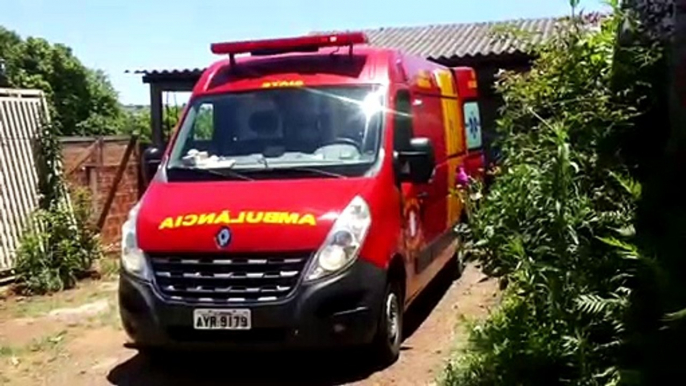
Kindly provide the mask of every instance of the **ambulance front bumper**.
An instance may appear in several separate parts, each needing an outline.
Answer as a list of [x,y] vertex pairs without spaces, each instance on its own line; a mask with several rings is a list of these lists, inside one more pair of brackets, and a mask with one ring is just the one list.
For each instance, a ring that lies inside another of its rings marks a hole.
[[[300,284],[293,294],[281,301],[269,304],[236,304],[228,305],[188,303],[171,301],[164,297],[152,283],[142,281],[124,272],[120,273],[119,288],[120,315],[124,329],[133,342],[133,346],[143,348],[255,350],[316,349],[363,345],[371,342],[376,332],[381,310],[386,281],[386,271],[359,258],[356,263],[343,273],[312,284]],[[251,309],[251,330],[195,330],[193,315],[196,308],[220,308]]]

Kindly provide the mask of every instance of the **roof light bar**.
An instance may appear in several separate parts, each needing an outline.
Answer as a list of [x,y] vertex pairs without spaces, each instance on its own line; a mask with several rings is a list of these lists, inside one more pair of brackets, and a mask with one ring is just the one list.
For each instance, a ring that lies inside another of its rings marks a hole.
[[323,35],[316,35],[276,39],[270,39],[247,41],[215,43],[211,44],[211,51],[215,54],[229,55],[233,56],[240,53],[250,53],[254,55],[310,50],[315,50],[325,47],[333,47],[350,46],[368,43],[367,36],[361,32],[352,32]]

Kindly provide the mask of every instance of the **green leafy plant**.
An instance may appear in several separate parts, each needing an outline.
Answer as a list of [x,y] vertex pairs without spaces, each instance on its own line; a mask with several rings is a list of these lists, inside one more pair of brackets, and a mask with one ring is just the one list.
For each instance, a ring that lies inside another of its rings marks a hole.
[[65,184],[60,174],[61,170],[62,159],[61,146],[58,137],[54,134],[56,131],[53,124],[49,123],[44,119],[39,133],[35,151],[35,162],[39,179],[38,178],[39,207],[47,210],[60,202],[64,195],[65,191]]
[[97,233],[91,221],[92,217],[90,200],[85,190],[76,190],[70,195],[62,179],[60,145],[49,125],[44,125],[37,148],[37,162],[40,178],[39,189],[41,196],[39,207],[33,215],[23,235],[17,253],[16,270],[17,282],[16,289],[22,294],[43,294],[71,288],[82,278],[88,275],[93,262],[103,254]]
[[[645,261],[638,249],[632,228],[641,194],[641,185],[629,177],[633,167],[624,156],[619,139],[634,129],[633,120],[642,113],[638,98],[645,93],[641,82],[614,82],[614,59],[617,52],[616,33],[625,16],[615,3],[614,13],[598,22],[580,15],[570,16],[550,40],[534,49],[537,57],[531,70],[525,73],[506,73],[496,84],[505,104],[498,122],[499,144],[504,160],[494,183],[486,194],[480,184],[470,185],[466,203],[470,213],[469,226],[458,230],[471,240],[469,253],[481,262],[486,273],[499,277],[507,284],[501,306],[484,324],[472,330],[469,350],[448,367],[444,379],[446,385],[605,385],[631,382],[630,372],[625,371],[622,350],[628,338],[626,320],[631,308],[632,284]],[[623,53],[624,67],[639,70],[659,57],[659,52],[641,46],[626,48]]]

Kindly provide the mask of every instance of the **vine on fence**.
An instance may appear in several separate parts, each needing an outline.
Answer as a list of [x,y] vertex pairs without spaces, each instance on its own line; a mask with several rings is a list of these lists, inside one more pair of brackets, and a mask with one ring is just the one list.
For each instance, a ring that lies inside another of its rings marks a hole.
[[61,147],[59,140],[50,124],[44,124],[36,145],[36,165],[39,177],[38,189],[40,197],[39,206],[33,215],[23,235],[17,253],[16,273],[17,279],[16,291],[25,294],[41,294],[63,290],[73,287],[79,279],[88,275],[93,262],[103,255],[97,232],[92,223],[92,209],[88,195],[85,190],[75,190],[70,193],[63,178]]

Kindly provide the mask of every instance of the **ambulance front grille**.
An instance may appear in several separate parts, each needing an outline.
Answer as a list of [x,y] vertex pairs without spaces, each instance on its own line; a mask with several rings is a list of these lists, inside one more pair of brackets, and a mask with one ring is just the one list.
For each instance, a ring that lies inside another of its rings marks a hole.
[[242,254],[149,255],[156,288],[167,298],[173,300],[211,304],[216,303],[238,303],[278,301],[289,296],[298,284],[310,256],[308,252],[301,253]]

